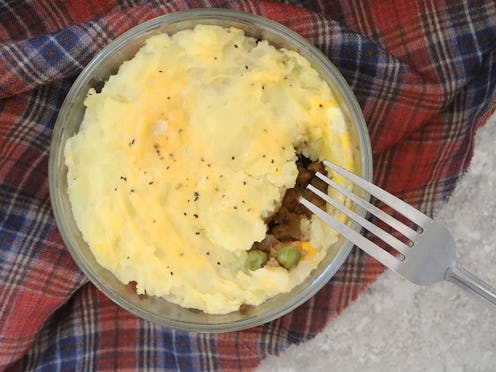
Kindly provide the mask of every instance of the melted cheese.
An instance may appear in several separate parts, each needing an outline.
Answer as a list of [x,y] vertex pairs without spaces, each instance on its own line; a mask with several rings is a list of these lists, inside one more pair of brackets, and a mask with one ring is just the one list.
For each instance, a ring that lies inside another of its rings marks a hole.
[[352,167],[351,145],[342,114],[328,86],[302,56],[290,50],[278,50],[265,41],[257,42],[237,29],[201,25],[171,36],[162,34],[151,37],[133,59],[122,64],[117,74],[109,78],[101,92],[91,89],[85,101],[86,112],[78,134],[67,141],[65,157],[68,168],[68,191],[76,223],[99,263],[114,273],[123,283],[136,282],[138,293],[160,296],[185,307],[200,309],[208,313],[227,313],[238,309],[241,304],[258,305],[270,297],[290,290],[305,279],[318,264],[335,238],[332,229],[313,216],[309,227],[312,252],[292,270],[268,267],[248,272],[244,266],[247,251],[253,243],[264,239],[267,228],[263,220],[278,208],[286,189],[294,186],[297,173],[295,148],[311,159],[328,159],[348,168]]

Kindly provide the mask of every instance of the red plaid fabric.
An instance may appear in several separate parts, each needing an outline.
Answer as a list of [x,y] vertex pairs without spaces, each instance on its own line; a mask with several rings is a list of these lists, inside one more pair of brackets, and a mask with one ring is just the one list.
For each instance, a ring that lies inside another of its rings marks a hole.
[[451,2],[439,0],[405,1],[252,1],[178,0],[170,1],[64,0],[2,1],[0,11],[0,369],[21,370],[41,369],[116,370],[151,368],[162,369],[240,370],[254,368],[265,355],[277,353],[288,346],[311,338],[373,282],[382,273],[383,267],[355,249],[332,280],[313,298],[289,314],[268,324],[245,331],[216,335],[186,333],[163,328],[138,318],[115,305],[91,285],[73,262],[62,242],[52,215],[48,196],[47,159],[51,133],[58,110],[74,78],[97,52],[112,39],[139,23],[165,13],[196,7],[227,7],[255,13],[277,21],[293,29],[321,49],[341,71],[359,100],[369,128],[374,156],[375,182],[432,216],[449,196],[468,165],[472,154],[474,134],[494,110],[496,103],[496,3],[492,1],[465,1]]

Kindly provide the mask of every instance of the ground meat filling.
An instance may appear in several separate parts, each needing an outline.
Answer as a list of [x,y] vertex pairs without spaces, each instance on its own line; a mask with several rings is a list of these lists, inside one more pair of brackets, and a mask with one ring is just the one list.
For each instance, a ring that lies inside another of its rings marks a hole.
[[314,194],[306,189],[307,185],[311,184],[321,191],[327,193],[327,184],[315,176],[315,172],[319,172],[327,176],[324,166],[320,161],[313,162],[302,155],[298,155],[298,159],[296,163],[298,171],[295,187],[288,189],[283,198],[281,206],[276,212],[265,221],[268,227],[267,235],[263,241],[254,243],[251,250],[259,250],[267,253],[270,259],[268,260],[267,265],[278,265],[276,258],[277,254],[277,248],[285,244],[280,243],[297,242],[303,240],[304,236],[300,228],[302,219],[309,219],[313,214],[298,201],[299,197],[302,196],[320,208],[325,209],[325,202]]

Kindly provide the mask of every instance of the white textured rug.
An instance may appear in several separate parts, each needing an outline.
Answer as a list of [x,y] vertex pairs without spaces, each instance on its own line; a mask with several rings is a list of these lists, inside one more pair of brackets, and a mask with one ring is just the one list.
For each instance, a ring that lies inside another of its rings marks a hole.
[[[330,322],[326,328],[313,340],[290,348],[278,357],[269,357],[261,363],[260,371],[395,371],[496,371],[496,307],[492,308],[450,283],[444,282],[428,287],[417,287],[393,272],[388,271],[337,318]],[[457,187],[452,197],[436,218],[449,228],[456,238],[459,261],[467,269],[475,273],[496,287],[496,168],[496,114],[478,131],[474,156],[469,171]]]

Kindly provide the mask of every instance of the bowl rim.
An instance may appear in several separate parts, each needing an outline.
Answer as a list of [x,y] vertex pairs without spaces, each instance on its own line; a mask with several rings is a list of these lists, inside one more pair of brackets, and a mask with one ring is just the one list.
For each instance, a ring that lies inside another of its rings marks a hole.
[[[257,15],[236,10],[212,8],[202,8],[175,12],[162,15],[133,27],[109,43],[90,60],[72,85],[60,109],[53,131],[49,152],[49,189],[51,203],[58,229],[65,245],[78,266],[94,285],[116,304],[136,315],[166,327],[195,332],[231,332],[254,327],[268,322],[285,315],[311,298],[332,278],[347,258],[353,246],[349,241],[345,240],[332,261],[302,292],[283,307],[279,306],[259,317],[242,319],[234,322],[214,323],[191,323],[169,318],[164,318],[147,311],[119,295],[109,287],[105,283],[85,262],[73,238],[66,233],[64,216],[60,188],[60,178],[55,170],[64,158],[60,142],[64,129],[64,122],[76,97],[87,78],[91,75],[102,60],[111,56],[130,41],[150,31],[159,30],[161,26],[188,21],[196,21],[203,22],[223,20],[247,23],[289,40],[295,46],[294,50],[311,55],[321,70],[325,71],[349,106],[349,112],[356,130],[361,152],[362,177],[370,181],[372,177],[372,155],[368,130],[360,106],[346,81],[339,71],[323,53],[300,35],[279,23]],[[355,229],[359,225],[354,224]]]

